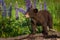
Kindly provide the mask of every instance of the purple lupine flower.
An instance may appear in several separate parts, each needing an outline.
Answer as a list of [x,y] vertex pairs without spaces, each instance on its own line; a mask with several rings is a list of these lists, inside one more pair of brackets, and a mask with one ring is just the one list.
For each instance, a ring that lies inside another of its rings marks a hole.
[[15,4],[16,12],[16,20],[20,19],[19,18],[18,11],[18,4],[16,0],[16,6]]
[[0,4],[1,2],[3,7],[4,4],[4,0],[0,0]]
[[12,3],[11,2],[8,10],[8,17],[12,18],[11,17],[12,7]]
[[18,9],[16,9],[16,17],[18,17]]
[[44,0],[44,10],[46,10],[46,2]]
[[0,0],[0,3],[2,3],[2,0]]
[[6,4],[4,3],[2,15],[2,17],[6,17],[7,13],[6,15],[7,12],[6,11]]
[[18,10],[24,14],[27,12],[22,8],[21,8]]
[[2,7],[4,4],[4,0],[2,0]]
[[26,0],[26,4],[27,10],[31,5],[31,4],[30,0]]
[[34,8],[36,8],[36,0],[34,0]]

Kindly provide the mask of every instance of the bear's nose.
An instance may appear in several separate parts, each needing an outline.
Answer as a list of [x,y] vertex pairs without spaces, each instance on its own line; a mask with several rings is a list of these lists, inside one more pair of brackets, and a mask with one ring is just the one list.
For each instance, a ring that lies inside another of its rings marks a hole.
[[24,15],[26,16],[24,17],[29,18],[30,17],[28,13]]
[[26,18],[29,18],[29,15],[25,15]]

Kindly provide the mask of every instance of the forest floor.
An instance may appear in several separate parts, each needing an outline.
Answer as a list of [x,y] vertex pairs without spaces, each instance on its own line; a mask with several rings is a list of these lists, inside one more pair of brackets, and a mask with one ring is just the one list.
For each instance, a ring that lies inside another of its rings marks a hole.
[[40,34],[36,34],[31,36],[30,34],[30,36],[26,35],[19,36],[15,37],[5,38],[0,38],[0,40],[60,40],[60,33],[58,33],[58,36],[54,36],[46,37],[47,38],[43,37],[43,34],[41,32]]

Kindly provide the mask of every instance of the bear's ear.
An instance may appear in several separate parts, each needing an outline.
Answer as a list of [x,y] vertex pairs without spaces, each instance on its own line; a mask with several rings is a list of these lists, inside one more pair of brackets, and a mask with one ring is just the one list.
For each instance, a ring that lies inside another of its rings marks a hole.
[[36,13],[38,12],[38,9],[33,9],[33,12]]

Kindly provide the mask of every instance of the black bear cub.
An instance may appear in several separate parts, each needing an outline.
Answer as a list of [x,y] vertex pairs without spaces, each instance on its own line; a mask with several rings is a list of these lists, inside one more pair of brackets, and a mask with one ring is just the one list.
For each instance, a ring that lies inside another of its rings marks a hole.
[[37,24],[40,24],[41,25],[43,29],[43,33],[44,35],[48,35],[48,28],[51,29],[53,29],[52,24],[53,24],[52,17],[50,13],[51,12],[49,12],[46,10],[42,10],[38,11],[38,9],[31,7],[29,8],[28,8],[27,12],[25,14],[26,18],[31,18],[31,22],[33,33],[32,31],[33,35],[36,31]]

